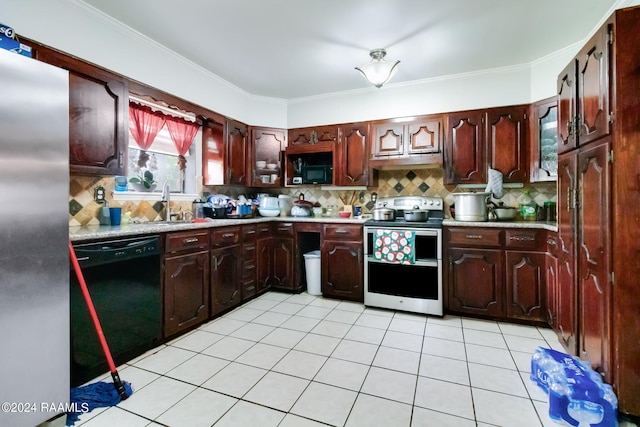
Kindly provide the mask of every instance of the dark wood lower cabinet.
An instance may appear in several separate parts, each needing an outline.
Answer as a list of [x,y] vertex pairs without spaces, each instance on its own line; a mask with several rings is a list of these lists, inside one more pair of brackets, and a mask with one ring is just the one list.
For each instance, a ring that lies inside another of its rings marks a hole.
[[363,301],[364,296],[363,291],[363,247],[362,242],[328,241],[324,240],[321,250],[322,288],[322,292],[323,296],[333,297],[355,301]]
[[449,309],[458,313],[498,317],[502,315],[504,303],[503,301],[504,289],[502,278],[502,255],[500,250],[487,250],[460,248],[448,248],[448,275]]
[[271,240],[272,262],[272,274],[270,278],[271,287],[275,289],[286,290],[294,290],[294,259],[295,259],[293,238],[274,238]]
[[506,279],[506,314],[508,318],[546,322],[546,317],[546,257],[545,253],[505,251]]
[[241,303],[241,287],[238,273],[241,249],[239,245],[211,250],[211,314],[216,315],[236,306]]
[[164,307],[164,336],[169,337],[186,330],[208,319],[209,315],[209,273],[210,269],[209,260],[209,235],[207,231],[187,231],[167,234],[165,240],[165,254],[163,264]]
[[165,286],[164,311],[165,336],[170,336],[206,320],[209,316],[209,288],[208,284],[209,278],[209,265],[208,250],[195,253],[166,258],[164,282]]
[[542,325],[547,322],[547,231],[535,229],[451,227],[446,229],[444,235],[447,266],[445,273],[445,281],[447,289],[447,311],[459,314]]

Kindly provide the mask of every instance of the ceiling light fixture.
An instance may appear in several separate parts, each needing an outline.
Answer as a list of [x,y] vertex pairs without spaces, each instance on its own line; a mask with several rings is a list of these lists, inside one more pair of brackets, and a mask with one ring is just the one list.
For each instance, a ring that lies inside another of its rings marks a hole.
[[372,84],[378,88],[382,87],[386,82],[390,80],[397,71],[397,67],[400,61],[393,62],[384,60],[386,53],[386,49],[375,49],[369,52],[372,59],[369,63],[361,67],[355,67],[356,70],[360,71],[365,78]]

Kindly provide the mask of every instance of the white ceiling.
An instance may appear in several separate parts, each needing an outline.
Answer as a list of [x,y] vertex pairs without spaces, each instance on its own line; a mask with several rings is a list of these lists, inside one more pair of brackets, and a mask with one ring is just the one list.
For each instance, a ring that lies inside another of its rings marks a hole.
[[243,90],[254,95],[290,99],[363,88],[370,86],[354,68],[369,62],[369,50],[376,48],[387,48],[387,60],[401,60],[398,72],[389,84],[394,84],[460,73],[526,64],[583,40],[616,4],[616,0],[182,0],[81,0],[87,4],[215,74]]

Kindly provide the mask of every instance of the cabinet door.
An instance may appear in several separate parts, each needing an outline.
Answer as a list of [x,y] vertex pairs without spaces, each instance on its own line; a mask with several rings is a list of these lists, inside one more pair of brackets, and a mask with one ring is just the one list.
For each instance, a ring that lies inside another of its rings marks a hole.
[[167,257],[164,266],[164,336],[168,337],[204,321],[209,317],[209,258],[208,251],[201,251],[196,253]]
[[407,132],[407,155],[416,155],[436,153],[441,152],[442,148],[442,120],[438,118],[432,120],[410,123],[406,126]]
[[576,226],[576,213],[575,204],[577,188],[577,153],[573,152],[559,156],[558,173],[558,253],[557,324],[560,340],[570,354],[577,355],[577,312],[576,307],[577,301],[575,240]]
[[533,113],[531,137],[529,142],[530,150],[530,182],[551,181],[557,181],[558,151],[558,130],[557,101],[554,97],[537,103],[532,106],[532,115]]
[[215,315],[227,310],[237,305],[241,302],[241,282],[239,279],[239,269],[240,253],[239,245],[210,251],[211,253],[211,314]]
[[[277,187],[282,186],[282,179],[283,175],[282,164],[282,153],[287,144],[286,135],[286,130],[281,129],[259,128],[253,128],[251,132],[253,145],[252,150],[252,162],[250,162],[250,169],[252,172],[252,185],[256,187]],[[267,169],[266,166],[259,168],[256,162],[265,162],[265,164],[276,164],[276,169]]]
[[372,157],[393,156],[398,156],[403,154],[404,150],[403,142],[404,134],[404,127],[402,124],[384,123],[374,125],[375,134],[372,151]]
[[488,166],[493,169],[500,171],[503,175],[503,182],[512,183],[523,183],[527,181],[527,173],[526,152],[528,145],[527,106],[518,106],[490,109],[487,113],[487,142],[490,155]]
[[610,29],[605,27],[598,32],[593,37],[578,54],[578,87],[577,120],[579,145],[584,145],[610,133],[609,111],[609,50],[608,37]]
[[579,248],[578,272],[579,270],[580,320],[580,357],[589,361],[594,369],[606,373],[605,380],[611,382],[610,353],[611,284],[609,278],[611,245],[610,241],[611,231],[609,214],[610,198],[610,166],[608,159],[610,144],[605,142],[594,147],[587,146],[585,150],[581,149],[578,158],[579,210],[578,208]]
[[289,290],[293,289],[294,283],[294,261],[293,238],[275,238],[271,240],[273,244],[272,255],[273,266],[272,287],[276,288]]
[[203,185],[224,185],[225,139],[224,132],[224,125],[222,121],[217,121],[212,119],[206,121],[203,126],[202,142],[203,162]]
[[128,140],[128,85],[126,80],[99,68],[60,53],[44,48],[38,48],[35,52],[38,60],[69,70],[69,150],[70,172],[95,175],[124,175]]
[[557,81],[558,133],[558,154],[567,152],[577,147],[577,134],[575,118],[576,114],[577,90],[577,86],[576,62],[572,60],[560,74]]
[[337,185],[348,185],[364,186],[369,185],[369,153],[370,135],[368,123],[348,125],[343,127],[342,135],[338,145],[338,154],[340,161]]
[[272,239],[267,237],[258,239],[256,245],[257,258],[256,259],[256,291],[258,294],[267,290],[270,288],[274,275],[273,264],[274,266],[273,255],[273,248]]
[[227,121],[226,126],[226,150],[227,154],[226,169],[227,184],[236,185],[247,185],[248,181],[247,176],[247,167],[246,163],[248,158],[248,151],[249,147],[247,139],[247,126],[241,123],[232,121]]
[[504,290],[502,278],[502,252],[498,250],[481,250],[457,248],[449,248],[448,277],[449,309],[454,312],[491,316],[503,316],[503,298]]
[[322,277],[321,282],[322,292],[324,296],[338,297],[344,299],[363,302],[363,279],[364,275],[362,251],[363,252],[362,242],[332,241],[324,241],[321,250],[321,273]]
[[505,251],[506,283],[506,314],[509,318],[533,321],[546,321],[546,257],[545,253],[510,251]]
[[445,184],[473,183],[486,183],[486,149],[484,140],[483,111],[470,111],[450,114],[447,121],[447,142],[445,153]]
[[290,129],[288,132],[288,145],[295,145],[316,144],[322,142],[337,143],[339,134],[338,133],[338,126],[321,126],[321,127]]

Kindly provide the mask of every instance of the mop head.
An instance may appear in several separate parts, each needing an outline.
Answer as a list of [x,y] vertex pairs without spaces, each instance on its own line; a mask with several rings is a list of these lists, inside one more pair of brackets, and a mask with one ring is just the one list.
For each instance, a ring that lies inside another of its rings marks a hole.
[[[81,414],[91,411],[96,408],[114,406],[118,404],[122,399],[116,388],[112,382],[99,382],[71,389],[70,403],[72,407],[76,408],[77,412],[67,412],[66,426],[73,426]],[[128,396],[133,393],[130,383],[126,382],[122,383]]]

